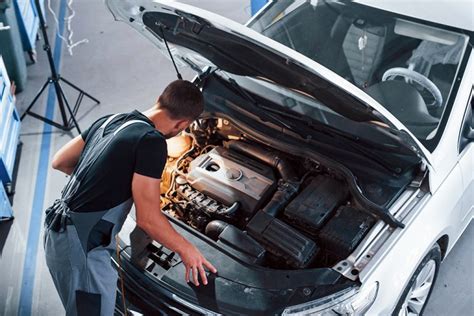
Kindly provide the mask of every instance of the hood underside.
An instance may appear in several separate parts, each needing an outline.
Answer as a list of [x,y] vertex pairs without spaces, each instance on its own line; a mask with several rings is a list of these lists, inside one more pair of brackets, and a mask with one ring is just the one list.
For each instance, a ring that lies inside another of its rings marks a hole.
[[[117,20],[123,20],[153,42],[167,57],[168,53],[163,38],[165,38],[178,65],[186,65],[197,71],[209,66],[237,75],[263,79],[289,89],[299,91],[315,98],[332,110],[349,119],[358,122],[371,122],[387,129],[399,136],[399,145],[428,162],[425,151],[418,142],[398,120],[379,104],[355,87],[350,92],[346,87],[342,88],[339,76],[308,58],[246,27],[206,11],[171,1],[130,0],[126,1],[107,0],[107,4]],[[344,82],[343,85],[352,86]]]

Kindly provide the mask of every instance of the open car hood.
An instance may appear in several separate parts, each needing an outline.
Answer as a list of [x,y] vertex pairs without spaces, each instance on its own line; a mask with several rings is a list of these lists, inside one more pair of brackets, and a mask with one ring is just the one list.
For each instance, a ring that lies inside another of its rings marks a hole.
[[404,125],[379,103],[358,88],[328,69],[307,57],[245,26],[223,17],[192,6],[169,0],[105,0],[115,18],[128,24],[150,40],[168,57],[163,34],[178,66],[188,66],[199,73],[208,66],[215,67],[233,74],[266,79],[293,90],[297,90],[315,97],[336,112],[354,121],[371,122],[392,130],[398,137],[400,147],[408,149],[430,166],[429,153]]

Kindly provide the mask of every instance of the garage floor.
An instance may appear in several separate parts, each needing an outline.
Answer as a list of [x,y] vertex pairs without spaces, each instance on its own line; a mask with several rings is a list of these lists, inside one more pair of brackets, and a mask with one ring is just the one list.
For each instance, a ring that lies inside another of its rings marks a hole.
[[[114,22],[103,1],[84,0],[75,2],[76,16],[73,21],[74,39],[88,38],[89,42],[76,48],[72,57],[68,54],[64,44],[54,39],[56,28],[51,14],[47,14],[51,42],[58,55],[62,75],[100,100],[101,104],[97,106],[85,98],[78,116],[80,125],[84,129],[99,117],[108,113],[129,111],[133,109],[145,110],[152,104],[168,82],[175,79],[172,65],[146,40],[126,25]],[[62,145],[77,135],[76,131],[64,133],[28,116],[23,122],[21,138],[24,145],[20,165],[14,203],[15,221],[0,224],[0,315],[60,315],[64,313],[46,267],[41,243],[43,210],[58,196],[67,178],[50,168],[51,157]],[[425,315],[469,315],[474,309],[473,297],[474,287],[473,270],[474,262],[474,228],[471,224],[441,268],[439,279]],[[44,81],[48,72],[46,57],[38,42],[38,62],[28,67],[28,82],[26,90],[17,96],[17,108],[21,114]],[[245,22],[250,15],[249,0],[186,0],[186,2],[211,10],[240,22]],[[57,117],[53,94],[48,98],[46,93],[35,108],[39,114],[54,110]],[[52,0],[52,6],[56,13],[65,7],[65,0]],[[192,79],[193,73],[183,72],[185,79]],[[75,94],[71,91],[67,91],[72,98]]]

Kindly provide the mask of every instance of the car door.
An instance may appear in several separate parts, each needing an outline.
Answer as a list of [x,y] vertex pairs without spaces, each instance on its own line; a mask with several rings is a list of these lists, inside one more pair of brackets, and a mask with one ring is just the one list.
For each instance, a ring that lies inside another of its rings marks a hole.
[[471,219],[473,215],[474,203],[474,131],[474,105],[473,92],[471,92],[469,103],[468,103],[464,117],[459,139],[459,158],[458,163],[461,170],[463,188],[462,186],[463,194],[462,207],[460,217],[461,223],[461,227],[465,227]]

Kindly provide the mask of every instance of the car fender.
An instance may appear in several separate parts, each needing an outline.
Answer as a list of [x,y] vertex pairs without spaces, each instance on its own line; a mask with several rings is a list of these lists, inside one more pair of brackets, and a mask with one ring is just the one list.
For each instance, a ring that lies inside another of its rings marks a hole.
[[430,189],[432,193],[435,193],[449,174],[453,166],[459,160],[458,145],[458,141],[464,115],[474,84],[474,51],[472,51],[465,69],[464,74],[452,108],[441,139],[438,145],[431,156],[432,162],[432,167],[429,167],[430,171],[429,176]]
[[452,171],[434,195],[427,194],[419,201],[417,206],[407,215],[403,221],[406,225],[404,229],[397,228],[379,251],[372,258],[372,259],[362,271],[359,276],[362,283],[370,284],[374,282],[379,282],[379,290],[376,300],[367,315],[387,315],[391,313],[396,305],[407,283],[421,261],[434,244],[444,235],[448,235],[449,241],[454,240],[462,229],[461,224],[453,214],[461,207],[462,199],[461,193],[456,190],[461,180],[461,170],[456,164]]

